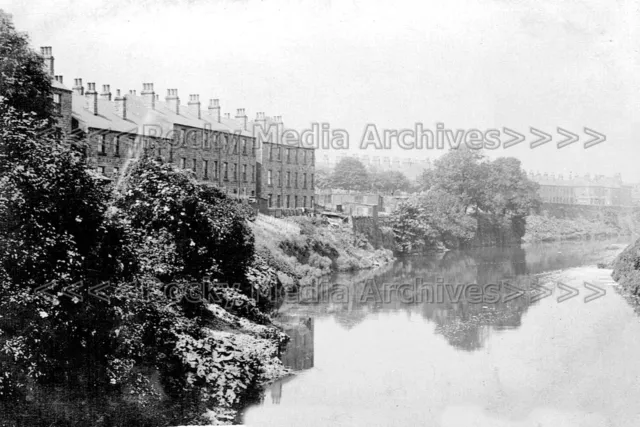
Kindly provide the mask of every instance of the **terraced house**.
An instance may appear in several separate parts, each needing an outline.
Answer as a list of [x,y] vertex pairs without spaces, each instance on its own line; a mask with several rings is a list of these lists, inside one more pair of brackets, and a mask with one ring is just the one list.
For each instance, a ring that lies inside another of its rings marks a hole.
[[[280,139],[257,141],[253,131],[275,125],[277,137],[283,133],[282,117],[270,118],[259,112],[255,121],[249,122],[244,109],[238,109],[234,119],[228,113],[222,116],[219,99],[210,99],[207,106],[203,108],[198,94],[190,94],[186,105],[182,104],[177,89],[168,89],[163,101],[155,91],[153,83],[144,83],[139,94],[134,90],[124,93],[119,90],[112,94],[110,84],[103,84],[99,94],[94,82],[83,85],[82,79],[76,78],[71,90],[62,85],[62,76],[56,76],[52,82],[59,121],[56,131],[70,136],[75,143],[82,146],[89,165],[106,179],[117,179],[131,160],[145,151],[163,160],[192,171],[201,183],[218,187],[230,195],[240,198],[263,201],[264,213],[281,214],[274,209],[312,208],[314,203],[314,173],[315,157],[313,149],[283,145]],[[48,72],[54,77],[51,47],[43,47],[42,52]]]
[[256,121],[252,123],[255,135],[268,135],[268,139],[258,138],[261,148],[260,159],[261,179],[258,184],[261,193],[267,200],[269,213],[278,216],[286,212],[286,210],[303,208],[307,209],[315,207],[315,149],[303,146],[297,141],[288,141],[283,137],[286,132],[283,125],[281,117],[268,118],[262,113],[258,113]]

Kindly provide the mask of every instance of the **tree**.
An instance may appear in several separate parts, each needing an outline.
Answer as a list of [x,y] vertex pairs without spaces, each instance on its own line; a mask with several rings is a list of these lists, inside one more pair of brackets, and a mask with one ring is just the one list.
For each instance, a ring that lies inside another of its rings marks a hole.
[[411,183],[407,177],[402,172],[398,171],[380,170],[381,169],[372,168],[369,173],[370,181],[370,186],[373,191],[381,191],[389,193],[397,191],[410,191],[412,187]]
[[11,106],[22,112],[31,112],[35,114],[37,119],[49,119],[53,108],[51,93],[51,77],[45,71],[42,57],[29,48],[29,40],[27,36],[16,31],[8,15],[0,11],[0,98],[4,98],[6,105]]
[[540,203],[538,192],[539,185],[528,179],[526,173],[521,167],[521,162],[517,159],[510,157],[508,158],[499,158],[481,165],[484,170],[482,174],[483,178],[482,193],[479,204],[482,211],[500,217],[518,217],[523,218],[529,214],[532,209],[536,209]]
[[485,158],[477,150],[473,150],[466,148],[451,150],[435,161],[433,170],[424,177],[428,179],[431,189],[441,190],[458,198],[466,210],[471,207],[477,212],[482,201],[486,170],[480,165]]
[[363,191],[369,189],[369,177],[366,168],[359,160],[349,157],[345,157],[336,165],[331,178],[331,183],[332,187],[341,189]]
[[324,168],[316,168],[315,173],[314,185],[320,189],[324,189],[331,188],[331,171]]

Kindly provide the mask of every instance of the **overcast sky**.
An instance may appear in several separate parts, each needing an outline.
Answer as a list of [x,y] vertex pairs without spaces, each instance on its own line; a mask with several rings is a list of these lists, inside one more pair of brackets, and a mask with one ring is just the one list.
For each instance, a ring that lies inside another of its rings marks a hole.
[[[162,98],[168,88],[177,88],[184,105],[190,93],[200,93],[201,99],[220,98],[223,111],[233,113],[242,106],[252,119],[258,111],[281,116],[287,126],[302,129],[317,121],[349,130],[351,147],[358,147],[366,125],[373,122],[380,129],[412,128],[417,121],[434,130],[438,122],[451,129],[513,129],[526,135],[527,143],[490,153],[520,157],[525,168],[545,172],[608,174],[620,172],[626,181],[640,182],[640,39],[640,4],[634,0],[490,0],[394,1],[358,0],[313,2],[296,0],[246,1],[55,0],[0,0],[0,7],[12,14],[17,28],[29,33],[34,46],[51,45],[56,61],[56,74],[62,74],[70,87],[75,77],[125,90],[141,90],[143,82],[152,82]],[[554,142],[532,150],[526,145],[536,138],[528,132],[531,126],[552,134]],[[579,134],[580,143],[558,150],[554,143],[564,138],[556,133],[557,126]],[[581,144],[590,138],[582,132],[585,126],[606,135],[607,141],[586,151]],[[391,154],[418,158],[439,156],[442,151],[394,149]]]

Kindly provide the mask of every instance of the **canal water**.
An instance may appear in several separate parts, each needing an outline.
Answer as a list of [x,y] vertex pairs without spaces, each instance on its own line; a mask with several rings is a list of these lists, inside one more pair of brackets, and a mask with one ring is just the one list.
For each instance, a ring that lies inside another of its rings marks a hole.
[[316,289],[284,304],[278,316],[292,339],[282,360],[298,373],[266,388],[262,402],[245,410],[243,422],[248,426],[445,426],[535,427],[548,426],[640,427],[640,322],[632,307],[616,293],[606,270],[596,268],[597,262],[613,256],[622,247],[621,242],[596,241],[447,253],[439,256],[403,259],[381,269],[350,275],[337,275]]

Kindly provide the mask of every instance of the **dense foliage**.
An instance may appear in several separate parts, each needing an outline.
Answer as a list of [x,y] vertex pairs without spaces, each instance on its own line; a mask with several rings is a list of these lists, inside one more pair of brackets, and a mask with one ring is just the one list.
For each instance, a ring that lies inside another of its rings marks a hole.
[[396,234],[397,249],[404,252],[436,249],[442,246],[449,248],[462,247],[476,235],[479,218],[485,224],[491,225],[492,231],[506,227],[515,235],[521,237],[524,233],[524,226],[527,215],[538,208],[540,203],[537,193],[537,185],[528,179],[518,160],[513,158],[499,158],[492,161],[485,159],[479,151],[467,149],[459,149],[450,151],[434,162],[434,167],[423,174],[422,179],[423,192],[401,205],[391,216],[391,224]]
[[[237,409],[251,398],[256,384],[283,372],[276,355],[286,336],[273,327],[250,295],[254,287],[279,285],[271,266],[254,254],[249,211],[216,190],[200,186],[188,173],[144,157],[133,162],[119,188],[90,172],[79,153],[49,136],[46,102],[50,97],[41,59],[27,48],[27,39],[15,32],[3,14],[2,23],[0,72],[0,235],[0,424],[8,426],[156,426],[203,422],[201,415],[213,408]],[[98,298],[94,287],[103,285]],[[263,277],[272,277],[264,283],[257,282]]]

